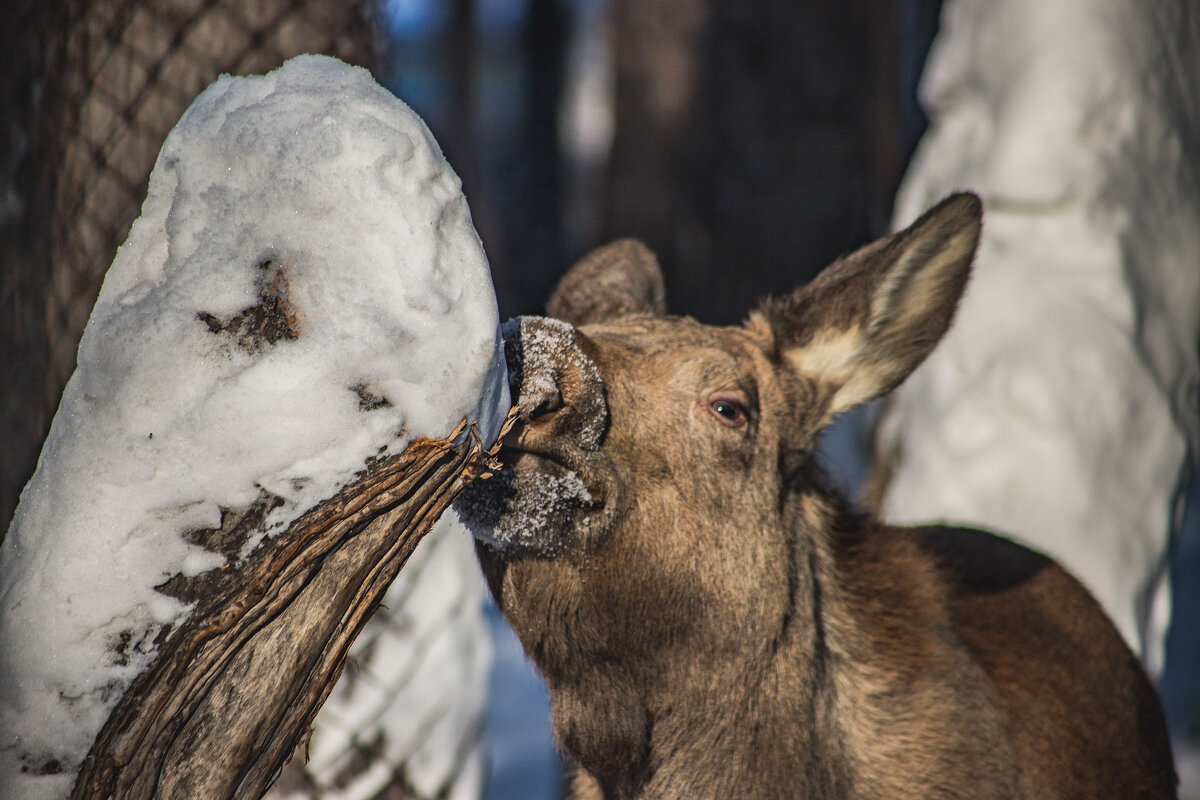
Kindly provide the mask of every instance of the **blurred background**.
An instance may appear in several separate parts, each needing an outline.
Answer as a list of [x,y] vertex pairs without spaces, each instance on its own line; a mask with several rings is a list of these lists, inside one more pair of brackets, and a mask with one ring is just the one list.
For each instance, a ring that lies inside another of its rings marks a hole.
[[[663,263],[671,310],[713,323],[737,322],[763,295],[788,291],[839,256],[888,231],[895,191],[927,122],[917,101],[917,81],[939,21],[941,0],[753,0],[381,0],[377,3],[340,0],[9,0],[0,27],[0,443],[0,530],[5,530],[50,422],[103,274],[138,211],[161,140],[193,97],[221,72],[262,73],[298,52],[326,52],[365,66],[424,118],[460,176],[492,269],[502,317],[537,312],[562,271],[590,248],[623,235],[645,239]],[[496,656],[487,726],[490,760],[489,798],[552,798],[561,794],[561,767],[551,749],[545,693],[499,616],[490,611]],[[1200,580],[1200,500],[1195,485],[1173,566],[1175,613],[1161,682],[1174,736],[1200,739]],[[830,433],[827,457],[848,490],[857,492],[867,469],[867,428],[861,414]]]

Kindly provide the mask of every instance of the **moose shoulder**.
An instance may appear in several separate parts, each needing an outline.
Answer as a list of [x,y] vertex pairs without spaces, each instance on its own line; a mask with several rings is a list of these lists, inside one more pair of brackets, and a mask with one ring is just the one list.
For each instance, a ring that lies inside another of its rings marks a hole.
[[1054,563],[1017,545],[979,531],[893,527],[853,512],[825,483],[812,455],[817,436],[836,414],[893,389],[925,358],[949,327],[977,245],[981,211],[977,197],[949,197],[908,229],[846,257],[789,297],[768,302],[741,327],[712,327],[664,314],[662,279],[653,256],[636,242],[622,241],[591,254],[564,278],[547,308],[560,319],[522,318],[508,322],[505,338],[520,418],[501,450],[505,468],[470,487],[459,507],[480,540],[478,554],[493,595],[548,684],[558,744],[576,765],[575,797],[649,798],[1173,797],[1175,778],[1158,698],[1134,658],[1088,592]]

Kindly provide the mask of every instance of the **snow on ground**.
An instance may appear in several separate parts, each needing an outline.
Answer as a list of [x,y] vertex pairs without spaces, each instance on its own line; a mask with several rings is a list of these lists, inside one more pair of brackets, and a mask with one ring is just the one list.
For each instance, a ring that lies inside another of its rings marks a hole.
[[[221,507],[244,508],[266,490],[285,500],[270,518],[273,533],[348,482],[372,455],[400,452],[416,435],[446,436],[463,417],[478,419],[488,441],[509,406],[491,277],[456,177],[420,119],[361,70],[324,57],[304,56],[263,77],[220,78],[195,101],[163,145],[141,214],[112,265],[80,345],[79,360],[0,555],[0,797],[66,797],[79,764],[124,688],[153,660],[157,639],[185,620],[190,609],[153,589],[177,572],[192,575],[223,566],[220,558],[185,541],[186,531],[219,525]],[[485,681],[487,656],[480,668],[459,680]]]
[[1200,447],[1200,352],[1200,19],[1189,0],[1004,0],[954,0],[946,5],[942,28],[927,65],[921,90],[933,120],[898,199],[897,223],[902,225],[953,188],[974,188],[985,200],[984,230],[976,270],[955,323],[944,342],[894,396],[881,422],[880,450],[898,454],[897,470],[885,502],[885,514],[898,522],[940,519],[984,525],[1018,535],[1059,559],[1089,586],[1152,669],[1159,667],[1167,618],[1166,572],[1169,540],[1178,524],[1188,456]]

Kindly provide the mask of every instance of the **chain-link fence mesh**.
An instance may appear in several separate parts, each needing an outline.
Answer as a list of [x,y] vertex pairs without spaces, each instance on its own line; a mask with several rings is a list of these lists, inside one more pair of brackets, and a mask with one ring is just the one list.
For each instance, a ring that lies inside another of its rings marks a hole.
[[[218,75],[266,72],[297,53],[329,53],[349,62],[374,67],[377,52],[370,0],[65,0],[45,8],[33,1],[13,10],[27,27],[22,47],[35,38],[43,62],[27,66],[40,76],[33,106],[29,177],[19,189],[24,225],[12,226],[28,250],[17,264],[6,264],[5,305],[32,309],[34,330],[5,330],[6,372],[21,373],[19,382],[30,395],[16,401],[6,396],[5,413],[19,415],[4,426],[15,437],[6,453],[0,527],[6,527],[21,484],[25,481],[63,385],[73,369],[77,344],[106,270],[140,208],[149,174],[164,137],[196,95]],[[6,393],[22,389],[9,383]]]

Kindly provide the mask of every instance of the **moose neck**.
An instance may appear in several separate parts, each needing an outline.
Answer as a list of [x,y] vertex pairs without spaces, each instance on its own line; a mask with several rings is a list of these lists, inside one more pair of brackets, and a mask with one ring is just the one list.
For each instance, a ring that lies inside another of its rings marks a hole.
[[[906,534],[850,512],[835,496],[815,490],[794,492],[784,502],[783,529],[788,531],[787,602],[778,604],[764,635],[722,636],[719,641],[694,640],[682,648],[654,630],[638,630],[621,648],[579,657],[585,637],[526,635],[523,642],[542,668],[551,694],[557,740],[595,782],[577,798],[768,798],[789,797],[910,796],[939,763],[965,763],[1000,786],[1004,759],[1011,758],[986,676],[956,636],[946,610],[945,587],[935,565]],[[550,559],[541,566],[563,572],[556,586],[572,580],[584,589],[579,567]]]
[[[830,640],[847,632],[829,620],[832,604],[840,603],[845,592],[827,584],[838,575],[828,531],[844,526],[850,517],[836,500],[803,497],[789,503],[789,526],[793,530],[790,598],[771,641],[757,643],[743,659],[715,662],[701,651],[680,662],[665,676],[624,676],[608,671],[595,698],[551,685],[561,741],[600,781],[606,798],[658,797],[779,797],[783,786],[787,796],[836,797],[846,794],[849,776],[837,714],[839,680],[835,674],[839,644]],[[572,741],[563,728],[587,708],[590,729],[603,720],[638,718],[640,723],[621,757],[604,759],[621,765],[621,771],[604,774],[587,755],[588,741]],[[614,707],[614,682],[622,683],[620,708]]]

